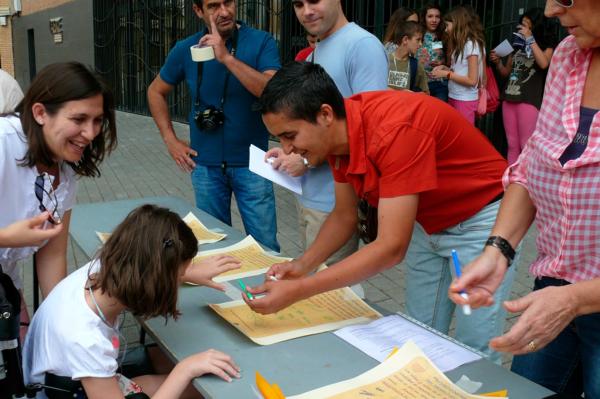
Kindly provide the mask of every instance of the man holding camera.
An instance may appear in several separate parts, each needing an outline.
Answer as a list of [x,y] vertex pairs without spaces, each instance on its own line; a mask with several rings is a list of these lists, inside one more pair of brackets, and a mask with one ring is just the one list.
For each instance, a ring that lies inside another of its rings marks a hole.
[[[267,82],[280,67],[279,55],[275,40],[267,32],[256,30],[236,20],[236,0],[193,0],[193,11],[205,22],[206,29],[178,42],[171,50],[159,74],[147,89],[149,108],[172,157],[183,172],[191,172],[197,207],[231,226],[230,203],[234,192],[246,232],[262,244],[278,252],[275,204],[272,183],[248,170],[248,156],[250,143],[266,151],[268,144],[268,133],[258,112],[252,110],[252,105],[261,94]],[[191,94],[192,109],[189,116],[191,146],[177,137],[171,123],[166,96],[182,81],[186,82]],[[213,47],[214,59],[199,63],[192,60],[190,50],[196,45]]]

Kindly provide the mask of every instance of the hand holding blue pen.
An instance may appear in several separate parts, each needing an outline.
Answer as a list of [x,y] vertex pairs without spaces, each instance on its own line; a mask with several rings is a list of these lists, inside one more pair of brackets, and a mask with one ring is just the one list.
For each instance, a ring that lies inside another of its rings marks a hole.
[[[456,277],[457,279],[461,277],[461,267],[457,252],[453,249],[451,252],[455,270]],[[472,312],[469,304],[464,304],[466,305],[462,305],[462,310],[463,312],[466,316],[471,315]],[[460,296],[464,299],[468,301],[468,294],[464,291],[460,291]]]

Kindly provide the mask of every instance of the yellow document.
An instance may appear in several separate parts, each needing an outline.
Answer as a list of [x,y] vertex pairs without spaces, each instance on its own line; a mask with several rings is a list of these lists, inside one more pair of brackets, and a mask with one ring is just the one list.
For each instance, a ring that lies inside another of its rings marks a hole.
[[96,234],[101,242],[102,242],[102,244],[106,243],[111,234],[111,233],[96,232]]
[[355,378],[324,387],[299,395],[287,398],[292,399],[352,399],[357,398],[392,399],[402,398],[407,399],[485,399],[485,396],[468,394],[453,384],[426,356],[413,341],[408,341],[398,352],[377,366]]
[[229,255],[234,257],[241,261],[241,268],[226,272],[214,278],[214,282],[221,282],[262,274],[266,272],[273,264],[284,262],[292,258],[274,256],[267,253],[262,248],[251,236],[247,236],[245,239],[233,245],[227,247],[206,251],[201,251],[194,259],[194,263],[216,255]]
[[227,234],[216,233],[210,230],[190,211],[183,219],[183,220],[192,230],[197,239],[199,244],[204,244],[217,242],[225,238]]
[[267,345],[291,339],[333,330],[349,325],[368,322],[382,316],[365,303],[349,287],[337,290],[326,292],[298,302],[276,313],[269,315],[263,315],[256,313],[241,300],[228,302],[223,304],[214,304],[208,305],[217,313],[253,341],[260,345]]

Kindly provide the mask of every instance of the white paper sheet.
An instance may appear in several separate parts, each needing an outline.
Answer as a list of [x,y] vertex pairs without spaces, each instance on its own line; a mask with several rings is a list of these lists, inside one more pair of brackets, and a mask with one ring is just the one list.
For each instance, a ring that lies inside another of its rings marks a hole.
[[510,54],[515,50],[506,38],[504,41],[500,43],[497,47],[493,49],[499,57],[504,57]]
[[300,195],[302,194],[301,177],[293,177],[283,172],[281,172],[275,169],[268,163],[264,161],[265,152],[254,145],[250,145],[249,152],[249,170],[275,183]]
[[394,347],[400,347],[410,340],[414,341],[434,364],[443,372],[451,370],[463,364],[480,359],[479,355],[448,340],[433,332],[413,323],[399,315],[392,315],[374,321],[368,324],[345,327],[335,332],[338,336],[380,362],[386,359]]

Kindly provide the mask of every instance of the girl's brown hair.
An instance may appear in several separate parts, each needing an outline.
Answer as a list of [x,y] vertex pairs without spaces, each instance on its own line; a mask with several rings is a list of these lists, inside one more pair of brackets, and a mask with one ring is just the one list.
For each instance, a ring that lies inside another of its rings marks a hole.
[[392,14],[389,21],[384,35],[383,42],[384,43],[392,42],[394,39],[395,33],[398,28],[402,23],[406,22],[407,18],[408,18],[414,14],[418,15],[416,11],[412,9],[402,7],[398,7]]
[[42,69],[33,80],[23,99],[14,110],[19,114],[22,126],[28,142],[29,148],[21,162],[21,166],[32,167],[39,163],[51,167],[55,162],[43,136],[43,127],[36,122],[33,116],[32,107],[35,103],[42,103],[49,115],[54,115],[63,107],[66,102],[89,98],[100,94],[103,98],[103,121],[100,133],[94,139],[90,145],[85,148],[81,160],[76,163],[68,163],[78,175],[94,177],[101,176],[98,166],[107,154],[115,148],[117,143],[114,98],[111,92],[98,76],[79,62],[67,62],[50,64]]
[[176,306],[180,275],[184,266],[196,255],[198,242],[192,231],[177,214],[167,209],[151,205],[144,205],[132,211],[114,231],[101,250],[98,257],[101,264],[100,270],[94,277],[90,277],[93,289],[98,289],[116,299],[135,315],[144,318],[148,318],[160,316],[176,318],[179,313]]
[[471,41],[478,46],[483,59],[485,40],[483,29],[481,23],[478,18],[474,15],[464,6],[457,6],[444,17],[445,21],[452,23],[452,30],[447,34],[448,46],[448,52],[454,60],[456,62],[463,54],[465,46],[468,41]]

